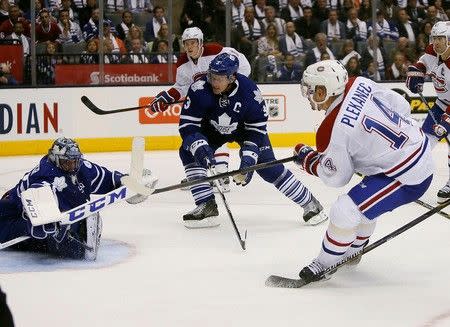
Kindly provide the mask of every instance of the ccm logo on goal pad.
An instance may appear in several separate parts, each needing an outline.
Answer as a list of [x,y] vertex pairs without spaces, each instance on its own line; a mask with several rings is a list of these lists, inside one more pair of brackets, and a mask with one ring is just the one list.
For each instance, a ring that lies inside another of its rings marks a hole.
[[[169,106],[167,110],[161,113],[156,113],[152,112],[149,108],[141,109],[139,111],[139,124],[179,124],[179,118],[181,111],[182,107],[182,103],[178,103],[173,105]],[[139,106],[144,106],[149,105],[153,98],[154,97],[141,97],[139,100]]]

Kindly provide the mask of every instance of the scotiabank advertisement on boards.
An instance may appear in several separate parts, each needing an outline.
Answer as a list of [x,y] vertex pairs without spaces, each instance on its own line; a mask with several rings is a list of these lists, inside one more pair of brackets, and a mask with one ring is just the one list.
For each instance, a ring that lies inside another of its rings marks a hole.
[[[145,85],[169,83],[169,65],[165,64],[113,64],[104,66],[104,84],[109,85],[120,85],[141,84]],[[100,74],[98,65],[88,64],[85,65],[79,64],[74,65],[58,64],[55,67],[55,85],[100,85]],[[175,77],[176,71],[176,65],[172,65],[173,72],[172,76]]]

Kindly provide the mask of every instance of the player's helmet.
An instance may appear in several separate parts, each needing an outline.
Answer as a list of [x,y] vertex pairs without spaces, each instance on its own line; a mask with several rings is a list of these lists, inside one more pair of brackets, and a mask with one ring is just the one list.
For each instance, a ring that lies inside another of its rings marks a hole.
[[59,168],[64,171],[71,173],[77,173],[79,169],[81,164],[82,154],[76,141],[70,138],[60,137],[54,141],[48,152],[48,159],[52,162]]
[[211,74],[220,75],[226,75],[229,79],[237,73],[239,66],[239,59],[235,55],[228,53],[221,53],[214,58],[211,62],[209,66],[208,73],[208,80]]
[[432,44],[434,36],[435,37],[442,37],[442,36],[447,38],[447,47],[445,51],[441,53],[438,53],[434,47],[433,45],[433,47],[436,53],[441,54],[448,50],[449,46],[448,45],[448,41],[450,41],[450,22],[446,21],[439,21],[433,25],[430,35],[430,41]]
[[[307,67],[303,75],[301,85],[302,95],[310,100],[314,111],[317,109],[317,105],[325,102],[330,96],[334,96],[342,94],[348,81],[348,73],[342,63],[336,60],[323,60]],[[313,96],[317,85],[326,87],[326,95],[324,100],[320,102],[313,101]]]
[[203,32],[197,27],[189,27],[191,28],[186,28],[183,32],[182,37],[182,41],[184,45],[184,41],[191,39],[197,39],[200,45],[201,46],[203,42]]

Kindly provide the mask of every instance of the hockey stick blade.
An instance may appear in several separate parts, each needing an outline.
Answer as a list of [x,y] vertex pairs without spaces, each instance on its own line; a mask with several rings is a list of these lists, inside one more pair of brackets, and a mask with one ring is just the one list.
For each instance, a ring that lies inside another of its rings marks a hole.
[[[362,251],[344,259],[334,265],[329,267],[318,276],[319,280],[324,280],[328,276],[334,273],[343,266],[361,256],[371,251],[406,231],[423,221],[437,213],[446,207],[450,205],[450,200],[447,201],[437,206],[406,224],[364,248]],[[266,279],[265,285],[270,287],[287,288],[300,288],[312,282],[303,281],[301,278],[295,279],[275,275],[271,275]]]
[[[104,115],[118,113],[124,112],[133,111],[141,109],[149,108],[149,105],[133,107],[117,109],[109,110],[103,110],[98,107],[86,96],[81,96],[81,100],[85,106],[93,112],[98,115]],[[178,101],[170,104],[170,105],[174,104],[183,103],[183,101]]]

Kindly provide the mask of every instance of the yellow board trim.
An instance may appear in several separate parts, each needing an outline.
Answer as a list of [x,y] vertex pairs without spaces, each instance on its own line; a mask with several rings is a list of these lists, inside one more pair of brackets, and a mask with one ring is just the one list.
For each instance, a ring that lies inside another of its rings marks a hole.
[[[75,138],[80,145],[82,153],[95,152],[131,151],[132,137],[121,137],[119,138]],[[46,154],[53,141],[54,140],[27,140],[25,141],[0,141],[0,156],[28,155],[39,154],[41,155]],[[298,143],[302,143],[310,145],[315,145],[315,133],[288,133],[284,134],[274,133],[268,135],[274,147],[289,147],[294,146]],[[178,136],[145,136],[146,144],[146,150],[175,150],[179,148],[181,144],[181,138]],[[232,144],[231,147],[236,148],[238,144]]]

